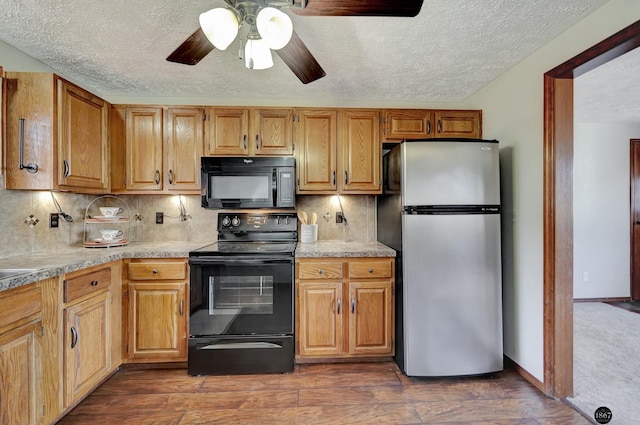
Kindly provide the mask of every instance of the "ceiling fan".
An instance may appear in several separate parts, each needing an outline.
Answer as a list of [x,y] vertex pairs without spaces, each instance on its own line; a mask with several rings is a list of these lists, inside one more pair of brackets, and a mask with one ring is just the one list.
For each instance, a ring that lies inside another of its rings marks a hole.
[[250,27],[244,53],[247,68],[262,69],[272,65],[271,50],[275,50],[278,55],[304,85],[326,76],[325,72],[292,28],[290,18],[279,9],[288,7],[293,13],[303,16],[366,16],[413,17],[418,14],[422,6],[423,0],[262,0],[225,0],[227,7],[213,9],[200,15],[200,27],[173,52],[165,60],[188,65],[195,65],[209,53],[216,48],[223,50],[235,39],[239,28],[244,22]]

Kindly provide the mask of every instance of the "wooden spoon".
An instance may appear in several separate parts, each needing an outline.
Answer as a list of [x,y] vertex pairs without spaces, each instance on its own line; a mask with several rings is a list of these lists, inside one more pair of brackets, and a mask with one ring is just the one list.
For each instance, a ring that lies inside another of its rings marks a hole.
[[317,215],[314,211],[314,213],[312,213],[311,220],[311,224],[316,224],[317,222]]
[[302,211],[298,211],[297,214],[298,220],[299,220],[301,224],[306,224],[306,217],[305,219],[306,213]]
[[309,224],[308,218],[308,214],[304,211],[302,211],[303,220],[303,224]]

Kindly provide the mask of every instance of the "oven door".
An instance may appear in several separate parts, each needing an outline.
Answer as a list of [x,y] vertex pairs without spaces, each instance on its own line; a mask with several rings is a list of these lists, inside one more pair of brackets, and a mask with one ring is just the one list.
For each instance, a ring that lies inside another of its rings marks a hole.
[[290,257],[259,257],[245,258],[241,257],[199,257],[190,259],[191,273],[190,302],[191,308],[189,328],[191,337],[234,335],[276,335],[293,334],[293,271],[294,259]]

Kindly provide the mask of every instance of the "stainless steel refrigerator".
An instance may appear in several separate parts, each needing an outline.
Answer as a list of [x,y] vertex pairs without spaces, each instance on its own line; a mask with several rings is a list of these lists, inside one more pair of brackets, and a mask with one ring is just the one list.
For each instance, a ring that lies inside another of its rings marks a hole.
[[494,140],[462,139],[429,139],[416,141],[404,141],[383,156],[384,190],[377,200],[377,240],[397,250],[396,282],[396,362],[407,376],[458,376],[483,374],[503,370],[502,301],[500,227],[499,144]]

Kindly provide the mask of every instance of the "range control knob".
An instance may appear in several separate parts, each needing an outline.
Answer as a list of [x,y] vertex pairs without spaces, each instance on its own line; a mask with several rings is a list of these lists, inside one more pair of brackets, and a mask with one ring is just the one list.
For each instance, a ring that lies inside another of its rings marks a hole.
[[280,225],[281,219],[280,215],[279,217],[278,215],[275,219],[275,223],[276,225]]
[[231,221],[229,217],[228,216],[224,216],[222,220],[222,226],[224,227],[228,227],[231,223]]
[[237,227],[240,223],[240,219],[236,216],[234,216],[231,221],[231,225],[234,227]]

